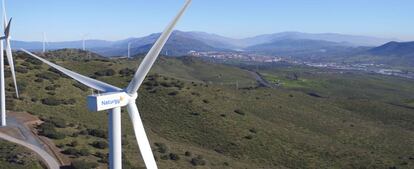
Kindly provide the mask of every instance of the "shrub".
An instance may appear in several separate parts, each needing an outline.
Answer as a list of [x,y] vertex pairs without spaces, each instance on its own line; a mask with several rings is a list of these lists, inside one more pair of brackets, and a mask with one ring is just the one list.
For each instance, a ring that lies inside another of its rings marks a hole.
[[62,102],[66,105],[73,105],[77,102],[76,101],[75,99],[67,99],[69,100],[65,100]]
[[60,128],[64,128],[66,127],[66,123],[64,119],[60,118],[52,118],[46,121],[52,124],[56,127]]
[[134,74],[136,72],[134,70],[127,68],[120,70],[119,73],[121,76],[130,76]]
[[245,112],[239,109],[236,109],[234,112],[240,115],[245,115]]
[[54,86],[49,86],[45,87],[45,90],[53,91],[57,88]]
[[38,78],[34,80],[35,82],[39,83],[43,82],[43,79],[39,78]]
[[248,130],[252,133],[257,133],[257,130],[254,128],[252,128]]
[[74,148],[68,148],[64,150],[63,149],[62,153],[68,155],[78,156],[78,150],[77,150]]
[[197,166],[203,166],[207,163],[206,162],[203,158],[202,156],[199,156],[195,158],[192,158],[190,162],[191,162],[192,165]]
[[79,155],[82,156],[89,156],[90,154],[89,150],[87,149],[80,149],[78,152]]
[[71,164],[71,167],[74,169],[93,169],[98,167],[99,165],[97,163],[93,162],[89,162],[82,160],[83,161],[78,160],[77,161],[73,161]]
[[29,63],[25,62],[21,64],[22,66],[29,67],[31,66]]
[[61,100],[54,98],[44,98],[46,99],[42,99],[42,104],[48,105],[51,106],[57,106],[61,104],[62,104],[62,100]]
[[25,61],[35,65],[42,65],[43,64],[42,61],[36,59],[31,57],[30,57],[25,60]]
[[251,135],[247,135],[249,136],[245,136],[244,138],[249,140],[253,139],[253,136]]
[[17,82],[18,90],[19,88],[20,93],[22,93],[26,90],[27,86],[27,83],[25,82]]
[[169,156],[170,160],[176,161],[180,160],[180,159],[179,155],[174,153],[170,153]]
[[189,157],[192,156],[191,152],[187,151],[185,152],[185,156]]
[[192,112],[191,115],[195,116],[199,116],[201,114],[197,112]]
[[57,75],[53,73],[49,72],[42,72],[44,73],[40,73],[36,75],[36,77],[41,78],[47,80],[53,81],[54,80],[58,80],[60,77]]
[[106,69],[104,70],[103,70],[93,73],[97,76],[111,76],[115,75],[116,72],[112,69]]
[[18,65],[15,69],[16,72],[24,74],[29,72],[28,71],[26,68],[19,66]]
[[78,141],[72,141],[69,145],[69,146],[74,147],[78,146],[79,145]]
[[167,94],[171,96],[175,96],[180,93],[178,91],[174,91]]
[[37,102],[39,100],[36,98],[31,98],[32,103],[33,102]]
[[38,125],[39,133],[39,134],[47,137],[53,139],[63,139],[67,136],[64,134],[59,132],[55,129],[53,124],[49,122],[46,122],[39,126]]
[[89,129],[87,130],[89,135],[97,137],[106,139],[108,138],[107,133],[106,131],[99,129]]
[[168,150],[168,146],[167,148],[166,144],[162,143],[155,143],[155,145],[158,149],[158,152],[162,153],[166,153]]
[[104,149],[108,147],[108,143],[104,141],[96,141],[92,143],[92,146],[99,149]]

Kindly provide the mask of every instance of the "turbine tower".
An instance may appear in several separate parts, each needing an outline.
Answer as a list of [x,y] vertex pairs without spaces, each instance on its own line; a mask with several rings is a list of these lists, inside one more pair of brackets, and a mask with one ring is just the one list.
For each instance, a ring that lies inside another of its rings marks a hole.
[[10,28],[12,19],[8,20],[7,17],[6,13],[5,0],[2,1],[3,11],[3,16],[4,36],[0,38],[0,103],[1,109],[0,107],[1,122],[0,126],[6,126],[6,107],[5,84],[5,80],[4,73],[5,75],[4,66],[4,47],[3,43],[5,43],[6,49],[6,53],[8,61],[11,71],[16,93],[16,96],[19,97],[19,96],[16,79],[14,68],[14,62],[13,62],[11,46],[10,41]]
[[82,37],[82,48],[84,52],[86,49],[86,37],[90,34],[84,34]]
[[109,140],[110,148],[109,153],[110,157],[109,162],[109,168],[114,169],[122,169],[122,154],[121,131],[121,107],[126,107],[132,122],[136,138],[139,148],[147,169],[158,169],[151,148],[136,104],[136,100],[138,97],[138,90],[160,53],[163,47],[169,38],[175,26],[190,4],[192,0],[187,0],[184,6],[173,20],[167,27],[145,57],[127,88],[123,89],[108,84],[82,75],[59,66],[31,53],[23,48],[24,52],[38,59],[61,72],[85,85],[102,92],[104,94],[96,95],[91,95],[87,97],[88,108],[92,111],[99,111],[108,110],[109,114]]
[[46,45],[49,45],[49,43],[47,39],[46,34],[47,33],[43,32],[43,50],[42,50],[44,55],[45,51],[46,53]]
[[128,45],[128,49],[127,58],[130,59],[131,52],[130,51],[131,46],[132,42],[129,42]]

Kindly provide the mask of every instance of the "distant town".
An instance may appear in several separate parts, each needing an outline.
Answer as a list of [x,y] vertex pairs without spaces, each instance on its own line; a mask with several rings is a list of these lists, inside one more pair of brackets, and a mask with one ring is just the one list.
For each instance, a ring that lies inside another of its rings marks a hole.
[[306,65],[311,67],[326,68],[338,70],[344,70],[361,71],[391,76],[396,76],[406,78],[414,79],[414,72],[412,72],[391,68],[386,65],[382,64],[364,63],[353,63],[355,64],[347,63],[337,63],[333,62],[325,63],[314,62],[295,60],[290,57],[274,56],[256,54],[252,53],[238,52],[224,52],[214,51],[204,52],[190,51],[189,56],[207,58],[221,60],[234,60],[246,62],[272,63],[283,62],[298,65]]
[[190,51],[189,54],[190,56],[199,57],[209,58],[223,60],[235,60],[251,62],[257,62],[266,63],[279,62],[283,60],[281,57],[263,55],[255,54],[240,52],[218,52],[214,51],[208,52],[202,52]]

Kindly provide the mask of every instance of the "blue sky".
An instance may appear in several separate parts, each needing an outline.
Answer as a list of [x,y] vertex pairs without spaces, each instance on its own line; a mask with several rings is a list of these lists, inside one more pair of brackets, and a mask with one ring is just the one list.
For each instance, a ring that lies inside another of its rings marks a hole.
[[[193,4],[179,23],[177,29],[187,31],[203,31],[236,38],[242,38],[262,34],[289,31],[296,31],[314,33],[337,33],[397,38],[403,40],[414,40],[414,0],[408,0],[267,0],[193,0]],[[8,17],[12,16],[14,20],[12,31],[14,39],[23,40],[42,40],[42,32],[46,32],[49,41],[80,40],[84,34],[88,34],[87,39],[119,40],[130,37],[138,37],[161,31],[183,4],[185,0],[7,0]]]

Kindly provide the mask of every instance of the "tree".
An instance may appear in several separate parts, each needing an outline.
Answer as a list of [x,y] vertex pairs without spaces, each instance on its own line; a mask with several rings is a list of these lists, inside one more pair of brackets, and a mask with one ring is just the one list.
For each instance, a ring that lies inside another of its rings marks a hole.
[[99,149],[104,149],[108,147],[108,143],[104,141],[96,141],[92,143],[92,146]]
[[80,160],[76,160],[78,161],[73,161],[71,164],[71,168],[76,169],[93,169],[98,167],[99,165],[97,163],[93,162],[89,162],[82,160],[82,161]]

